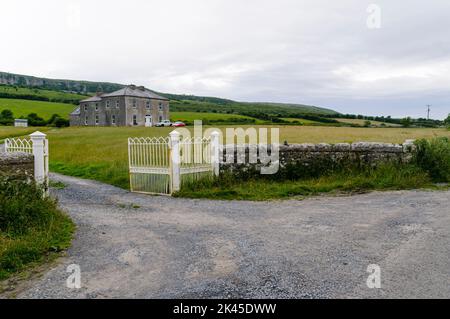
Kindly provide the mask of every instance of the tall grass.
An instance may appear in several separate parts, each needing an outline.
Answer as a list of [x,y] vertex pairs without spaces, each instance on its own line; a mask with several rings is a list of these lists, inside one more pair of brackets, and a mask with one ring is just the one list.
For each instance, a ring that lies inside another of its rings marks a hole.
[[10,181],[4,179],[0,181],[0,281],[15,273],[23,270],[28,266],[41,262],[52,257],[54,253],[67,248],[70,244],[74,229],[74,225],[66,215],[57,209],[56,202],[48,198],[43,199],[41,190],[33,185],[18,181]]
[[416,142],[417,150],[414,159],[415,163],[423,170],[427,172],[432,179],[437,182],[450,182],[450,140],[446,137],[442,137],[429,140],[422,139]]

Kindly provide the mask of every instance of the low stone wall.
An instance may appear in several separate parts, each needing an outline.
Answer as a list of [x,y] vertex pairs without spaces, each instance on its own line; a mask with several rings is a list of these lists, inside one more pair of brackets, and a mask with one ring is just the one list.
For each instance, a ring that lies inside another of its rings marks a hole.
[[33,180],[34,176],[34,157],[32,154],[24,153],[8,153],[0,152],[0,178],[6,177],[10,179],[19,180]]
[[[369,142],[361,142],[350,144],[346,143],[334,144],[303,144],[279,145],[279,165],[281,174],[286,169],[307,171],[308,169],[313,170],[329,169],[337,167],[362,166],[366,165],[373,166],[386,162],[407,163],[412,159],[414,148],[414,140],[409,140],[402,144],[377,143]],[[236,174],[250,172],[259,172],[262,167],[267,167],[268,165],[261,162],[261,154],[266,154],[270,155],[273,146],[259,146],[255,145],[237,146],[224,146],[221,151],[223,155],[220,167],[221,172],[230,172]],[[255,159],[250,158],[250,148],[253,154],[258,154],[259,160],[255,164]]]

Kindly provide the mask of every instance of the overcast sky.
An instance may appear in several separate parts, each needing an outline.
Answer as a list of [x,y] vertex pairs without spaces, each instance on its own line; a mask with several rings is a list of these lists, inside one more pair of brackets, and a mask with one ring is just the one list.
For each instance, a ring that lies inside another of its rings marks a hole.
[[[0,71],[47,77],[140,84],[158,91],[223,97],[243,101],[295,102],[333,108],[341,112],[361,114],[426,117],[426,104],[432,104],[432,118],[444,118],[450,111],[450,0],[371,0],[271,0],[130,0],[126,1],[106,0],[2,0],[0,6],[1,40]],[[377,10],[368,6],[373,3],[380,9],[380,28],[378,28]]]

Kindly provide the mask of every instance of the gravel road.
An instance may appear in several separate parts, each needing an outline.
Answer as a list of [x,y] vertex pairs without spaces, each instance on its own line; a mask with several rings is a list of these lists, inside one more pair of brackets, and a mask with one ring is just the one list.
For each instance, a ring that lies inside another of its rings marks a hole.
[[[66,184],[67,188],[51,191],[59,199],[61,207],[68,212],[79,227],[72,247],[58,265],[32,284],[30,288],[19,294],[19,298],[294,298],[450,298],[450,192],[407,191],[365,194],[351,197],[323,197],[300,201],[258,202],[221,201],[178,199],[134,194],[105,184],[52,174],[52,179]],[[81,269],[81,289],[66,288],[67,268],[69,264],[78,264]],[[381,268],[381,289],[369,289],[366,284],[368,264],[378,264]]]

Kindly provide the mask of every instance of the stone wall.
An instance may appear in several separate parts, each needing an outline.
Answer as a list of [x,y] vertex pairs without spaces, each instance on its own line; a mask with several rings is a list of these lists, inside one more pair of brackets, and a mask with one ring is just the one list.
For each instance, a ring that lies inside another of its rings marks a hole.
[[[307,171],[308,168],[317,170],[324,169],[324,170],[335,167],[364,166],[364,165],[375,166],[381,163],[391,162],[400,163],[407,163],[412,159],[414,148],[414,140],[409,140],[402,144],[396,144],[365,142],[361,142],[350,144],[346,143],[334,144],[303,144],[279,145],[279,165],[281,174],[286,168],[293,169],[291,168]],[[262,167],[266,167],[269,165],[261,163],[260,158],[255,164],[255,159],[251,160],[249,156],[251,148],[258,154],[266,154],[270,155],[273,146],[235,146],[231,146],[224,146],[221,151],[223,155],[220,167],[221,172],[230,172],[236,174],[251,171],[256,172],[260,172]]]
[[6,177],[11,179],[20,180],[33,180],[34,176],[34,157],[32,154],[24,153],[8,153],[0,152],[0,178]]

